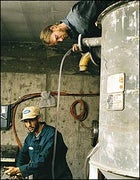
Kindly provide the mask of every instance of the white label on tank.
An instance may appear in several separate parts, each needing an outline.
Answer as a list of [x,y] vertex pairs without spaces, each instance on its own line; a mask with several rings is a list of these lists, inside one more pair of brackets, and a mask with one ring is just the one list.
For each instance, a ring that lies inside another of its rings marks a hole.
[[118,74],[110,75],[107,80],[107,93],[121,92],[124,91],[124,73],[120,73]]
[[107,98],[107,109],[110,110],[123,110],[124,109],[123,96],[123,92],[121,93],[117,93],[109,94]]

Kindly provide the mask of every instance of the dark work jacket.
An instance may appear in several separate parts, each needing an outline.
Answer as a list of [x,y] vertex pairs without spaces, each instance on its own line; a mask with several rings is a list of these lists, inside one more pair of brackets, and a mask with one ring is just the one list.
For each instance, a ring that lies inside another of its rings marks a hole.
[[84,0],[80,0],[82,1],[79,1],[75,4],[73,6],[68,14],[65,19],[64,19],[59,22],[62,22],[66,24],[69,28],[69,32],[68,32],[71,39],[78,40],[78,35],[81,34],[85,37],[97,37],[101,36],[101,31],[97,26],[96,28],[95,22],[96,22],[98,17],[102,11],[106,9],[107,7],[116,2],[118,2],[118,0],[112,0],[114,1],[108,0],[92,0],[88,1]]
[[[28,135],[25,140],[24,144],[18,155],[17,162],[17,166],[20,170],[23,176],[24,177],[28,177],[26,176],[33,175],[34,180],[39,179],[45,179],[45,180],[49,179],[53,179],[52,174],[52,162],[54,145],[55,129],[54,127],[45,124],[44,122],[44,126],[40,135],[37,138],[32,132],[28,134]],[[60,132],[56,131],[57,133],[56,150],[55,159],[55,163],[53,166],[54,174],[54,178],[57,179],[72,179],[72,175],[70,170],[66,161],[66,158],[67,148],[63,140],[63,138]]]

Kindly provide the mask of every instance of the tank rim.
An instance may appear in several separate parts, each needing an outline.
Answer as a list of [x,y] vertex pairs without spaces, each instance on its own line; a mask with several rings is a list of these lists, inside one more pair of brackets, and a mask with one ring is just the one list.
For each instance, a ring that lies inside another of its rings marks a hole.
[[101,28],[102,24],[102,21],[103,19],[106,15],[107,14],[110,12],[114,11],[115,10],[119,7],[125,5],[126,3],[131,4],[135,2],[135,3],[139,1],[137,0],[128,0],[126,1],[120,1],[111,5],[108,7],[98,16],[97,21],[97,27],[100,28]]

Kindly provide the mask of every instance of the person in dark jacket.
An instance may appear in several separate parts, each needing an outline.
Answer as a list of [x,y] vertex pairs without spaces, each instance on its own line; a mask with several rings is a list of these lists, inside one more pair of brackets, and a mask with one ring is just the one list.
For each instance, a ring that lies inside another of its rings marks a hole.
[[[83,35],[85,37],[97,37],[101,36],[101,29],[100,29],[96,26],[96,22],[99,15],[103,10],[112,4],[118,1],[119,0],[114,0],[110,1],[106,0],[91,0],[87,1],[85,0],[81,0],[74,4],[67,16],[62,20],[61,20],[59,24],[55,24],[47,26],[42,30],[40,34],[40,38],[42,41],[44,43],[50,46],[56,45],[69,37],[77,42],[78,42],[78,38],[79,34]],[[73,47],[73,51],[77,51],[79,49],[78,48],[77,44],[74,44]]]
[[[77,42],[78,42],[78,37],[81,33],[82,37],[84,37],[88,38],[93,37],[100,37],[101,35],[101,29],[99,29],[96,25],[96,24],[99,14],[109,6],[118,1],[119,0],[109,0],[111,1],[105,0],[91,0],[87,1],[85,0],[81,0],[74,4],[67,16],[62,20],[60,20],[60,23],[47,26],[40,32],[40,38],[43,43],[48,46],[54,46],[68,38],[70,38],[74,40],[75,41],[73,45],[72,46],[72,51],[75,52],[80,50],[81,52],[82,57],[80,61],[80,62],[84,62],[88,63],[91,59],[96,66],[100,65],[101,52],[100,47],[91,47],[93,48],[85,47],[81,49],[83,50],[79,49]],[[87,65],[85,66],[84,64],[84,70],[83,68],[81,69],[80,67],[80,71],[84,71],[87,69]]]
[[34,180],[41,179],[39,180],[46,179],[44,180],[51,179],[73,179],[72,174],[66,160],[66,154],[68,149],[63,140],[62,134],[53,127],[41,121],[40,113],[40,109],[39,108],[34,106],[30,106],[25,108],[22,113],[22,117],[21,121],[24,122],[25,126],[29,131],[29,133],[25,139],[23,146],[20,151],[18,155],[17,160],[16,167],[5,167],[5,173],[9,175],[10,176],[14,176],[16,175],[24,178],[29,176],[32,175]]

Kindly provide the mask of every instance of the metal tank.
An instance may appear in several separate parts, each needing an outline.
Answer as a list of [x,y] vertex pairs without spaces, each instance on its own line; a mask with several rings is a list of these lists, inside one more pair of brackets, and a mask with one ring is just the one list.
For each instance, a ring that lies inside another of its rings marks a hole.
[[[107,179],[128,179],[134,178],[134,179],[139,177],[139,1],[126,1],[122,2],[119,2],[107,8],[98,18],[98,26],[101,26],[102,30],[101,44],[101,63],[100,86],[100,99],[99,122],[99,140],[98,147],[95,153],[91,156],[89,161],[90,165],[97,168],[104,174]],[[83,45],[94,46],[99,38],[94,40],[94,38],[89,40],[90,39],[86,38],[82,40]]]

